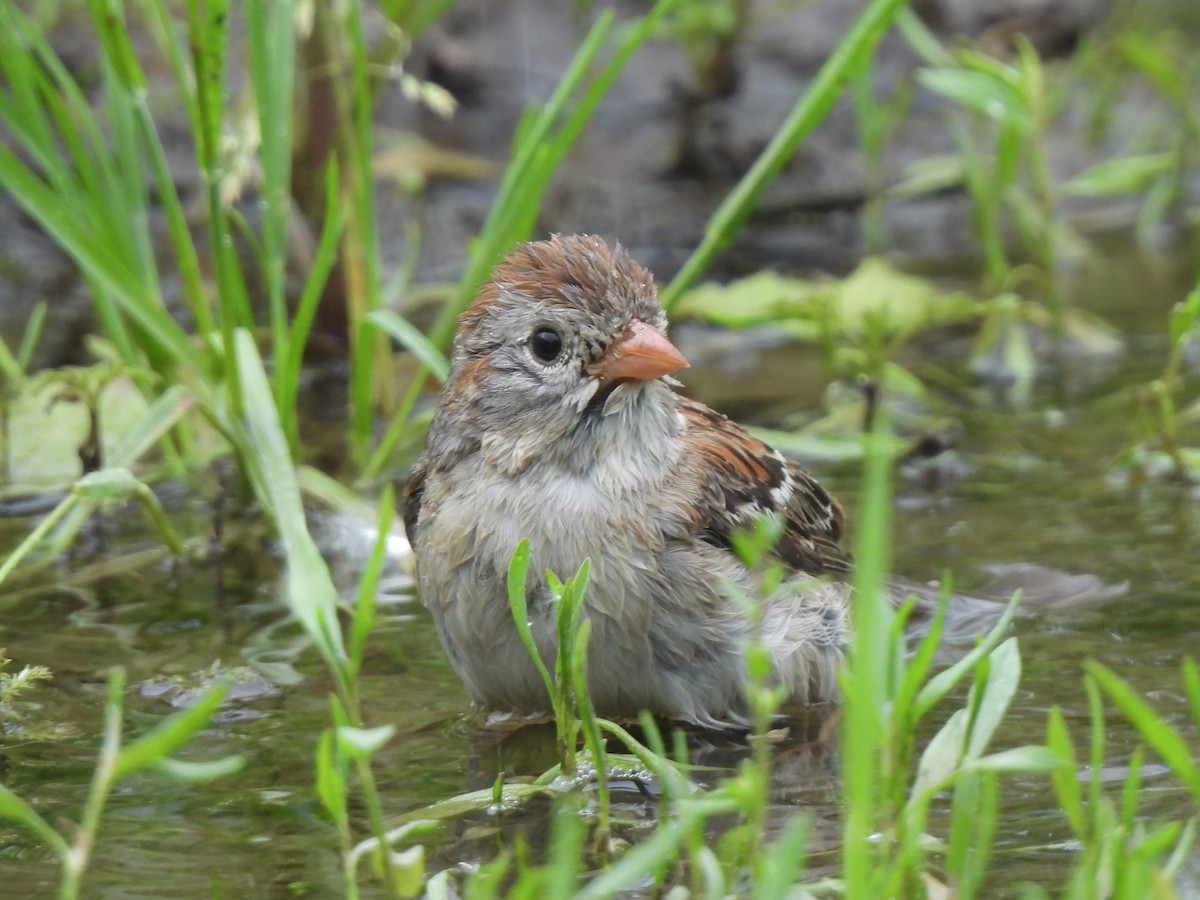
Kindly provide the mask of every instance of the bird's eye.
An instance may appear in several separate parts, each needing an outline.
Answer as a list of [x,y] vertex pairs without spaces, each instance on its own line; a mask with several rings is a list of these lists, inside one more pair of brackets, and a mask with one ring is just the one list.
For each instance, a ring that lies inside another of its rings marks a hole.
[[529,342],[531,350],[536,358],[540,361],[547,364],[554,362],[560,355],[563,349],[563,343],[562,338],[556,330],[548,327],[540,327],[531,334]]

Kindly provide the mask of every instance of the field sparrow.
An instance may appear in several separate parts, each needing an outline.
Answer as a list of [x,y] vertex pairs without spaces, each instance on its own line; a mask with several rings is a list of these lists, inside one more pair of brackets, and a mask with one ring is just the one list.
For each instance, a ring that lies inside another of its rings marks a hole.
[[419,595],[432,613],[442,644],[475,700],[488,709],[529,713],[547,709],[546,691],[512,623],[505,586],[510,557],[521,538],[530,539],[529,620],[539,651],[551,667],[556,649],[555,614],[543,572],[570,577],[588,557],[593,567],[583,614],[590,620],[589,685],[596,711],[610,717],[634,716],[640,710],[708,727],[743,724],[746,719],[744,646],[751,629],[746,610],[726,596],[726,578],[755,596],[756,578],[731,551],[731,536],[765,512],[781,515],[785,527],[774,553],[793,575],[766,603],[762,632],[778,677],[798,703],[821,702],[835,696],[836,674],[848,628],[848,556],[839,546],[844,523],[841,507],[806,471],[708,407],[673,392],[671,375],[688,364],[669,340],[651,274],[618,246],[610,248],[599,237],[571,235],[519,246],[510,252],[459,320],[450,371],[422,453],[405,486],[405,525],[416,555]]

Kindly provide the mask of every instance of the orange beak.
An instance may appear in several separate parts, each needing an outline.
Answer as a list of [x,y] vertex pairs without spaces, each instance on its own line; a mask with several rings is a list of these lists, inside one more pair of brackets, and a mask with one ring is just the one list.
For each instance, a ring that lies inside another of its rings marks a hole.
[[627,380],[647,381],[673,373],[689,365],[686,359],[670,341],[655,329],[643,321],[635,319],[621,336],[609,346],[600,360],[589,369],[590,374],[596,377],[605,385]]

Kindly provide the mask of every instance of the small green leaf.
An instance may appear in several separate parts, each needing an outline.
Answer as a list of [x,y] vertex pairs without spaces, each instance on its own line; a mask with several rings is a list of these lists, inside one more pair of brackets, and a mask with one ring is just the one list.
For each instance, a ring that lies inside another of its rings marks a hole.
[[1200,317],[1200,285],[1191,291],[1186,299],[1173,307],[1170,317],[1170,338],[1173,345],[1181,342],[1191,331]]
[[114,781],[118,781],[135,773],[158,764],[178,751],[198,732],[209,724],[214,713],[223,699],[229,687],[228,681],[219,681],[203,694],[194,705],[167,718],[147,734],[121,749],[118,755],[114,769]]
[[155,768],[163,774],[175,781],[187,784],[201,784],[234,774],[243,768],[245,761],[241,755],[234,754],[221,759],[201,762],[180,760],[172,758],[162,758],[155,763]]
[[372,728],[362,728],[350,726],[342,726],[337,729],[337,738],[342,747],[356,755],[368,756],[374,753],[390,740],[395,735],[395,725],[385,725]]
[[1038,745],[1027,745],[1006,750],[985,756],[965,765],[963,769],[1000,772],[1052,772],[1061,766],[1061,758],[1046,747]]
[[1066,193],[1081,196],[1103,196],[1141,193],[1147,190],[1155,180],[1177,167],[1177,156],[1173,153],[1155,153],[1124,157],[1099,163],[1066,182],[1061,189]]
[[341,761],[336,752],[333,728],[322,732],[318,743],[316,762],[316,788],[319,799],[336,823],[344,823],[347,813],[347,788]]
[[985,73],[953,68],[923,69],[918,74],[918,79],[922,86],[990,119],[1010,126],[1025,134],[1031,133],[1032,125],[1029,109],[1018,91],[1002,80]]
[[122,501],[129,499],[141,486],[141,482],[126,468],[115,467],[85,474],[75,483],[75,490],[81,498],[97,501],[115,500]]

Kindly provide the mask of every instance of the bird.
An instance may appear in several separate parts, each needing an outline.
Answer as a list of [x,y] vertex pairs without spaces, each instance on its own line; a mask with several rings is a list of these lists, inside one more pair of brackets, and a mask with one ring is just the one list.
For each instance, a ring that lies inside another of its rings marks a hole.
[[[527,603],[529,628],[539,653],[551,669],[557,647],[553,586],[546,573],[569,578],[587,558],[592,566],[582,613],[589,623],[587,686],[592,705],[600,716],[631,719],[641,711],[704,728],[742,728],[748,723],[746,645],[755,634],[769,652],[773,678],[796,704],[828,703],[836,698],[839,666],[848,640],[851,557],[841,544],[847,522],[841,505],[810,473],[718,412],[678,392],[674,375],[689,364],[670,339],[652,275],[619,244],[577,233],[519,244],[507,253],[458,319],[450,365],[425,444],[401,491],[405,526],[415,554],[417,594],[430,612],[446,655],[477,704],[492,712],[534,715],[549,708],[546,689],[512,619],[507,588],[509,563],[520,540],[528,539]],[[766,516],[778,521],[778,537],[769,551],[786,576],[764,599],[759,623],[729,591],[755,596],[762,574],[735,553],[736,535]]]

